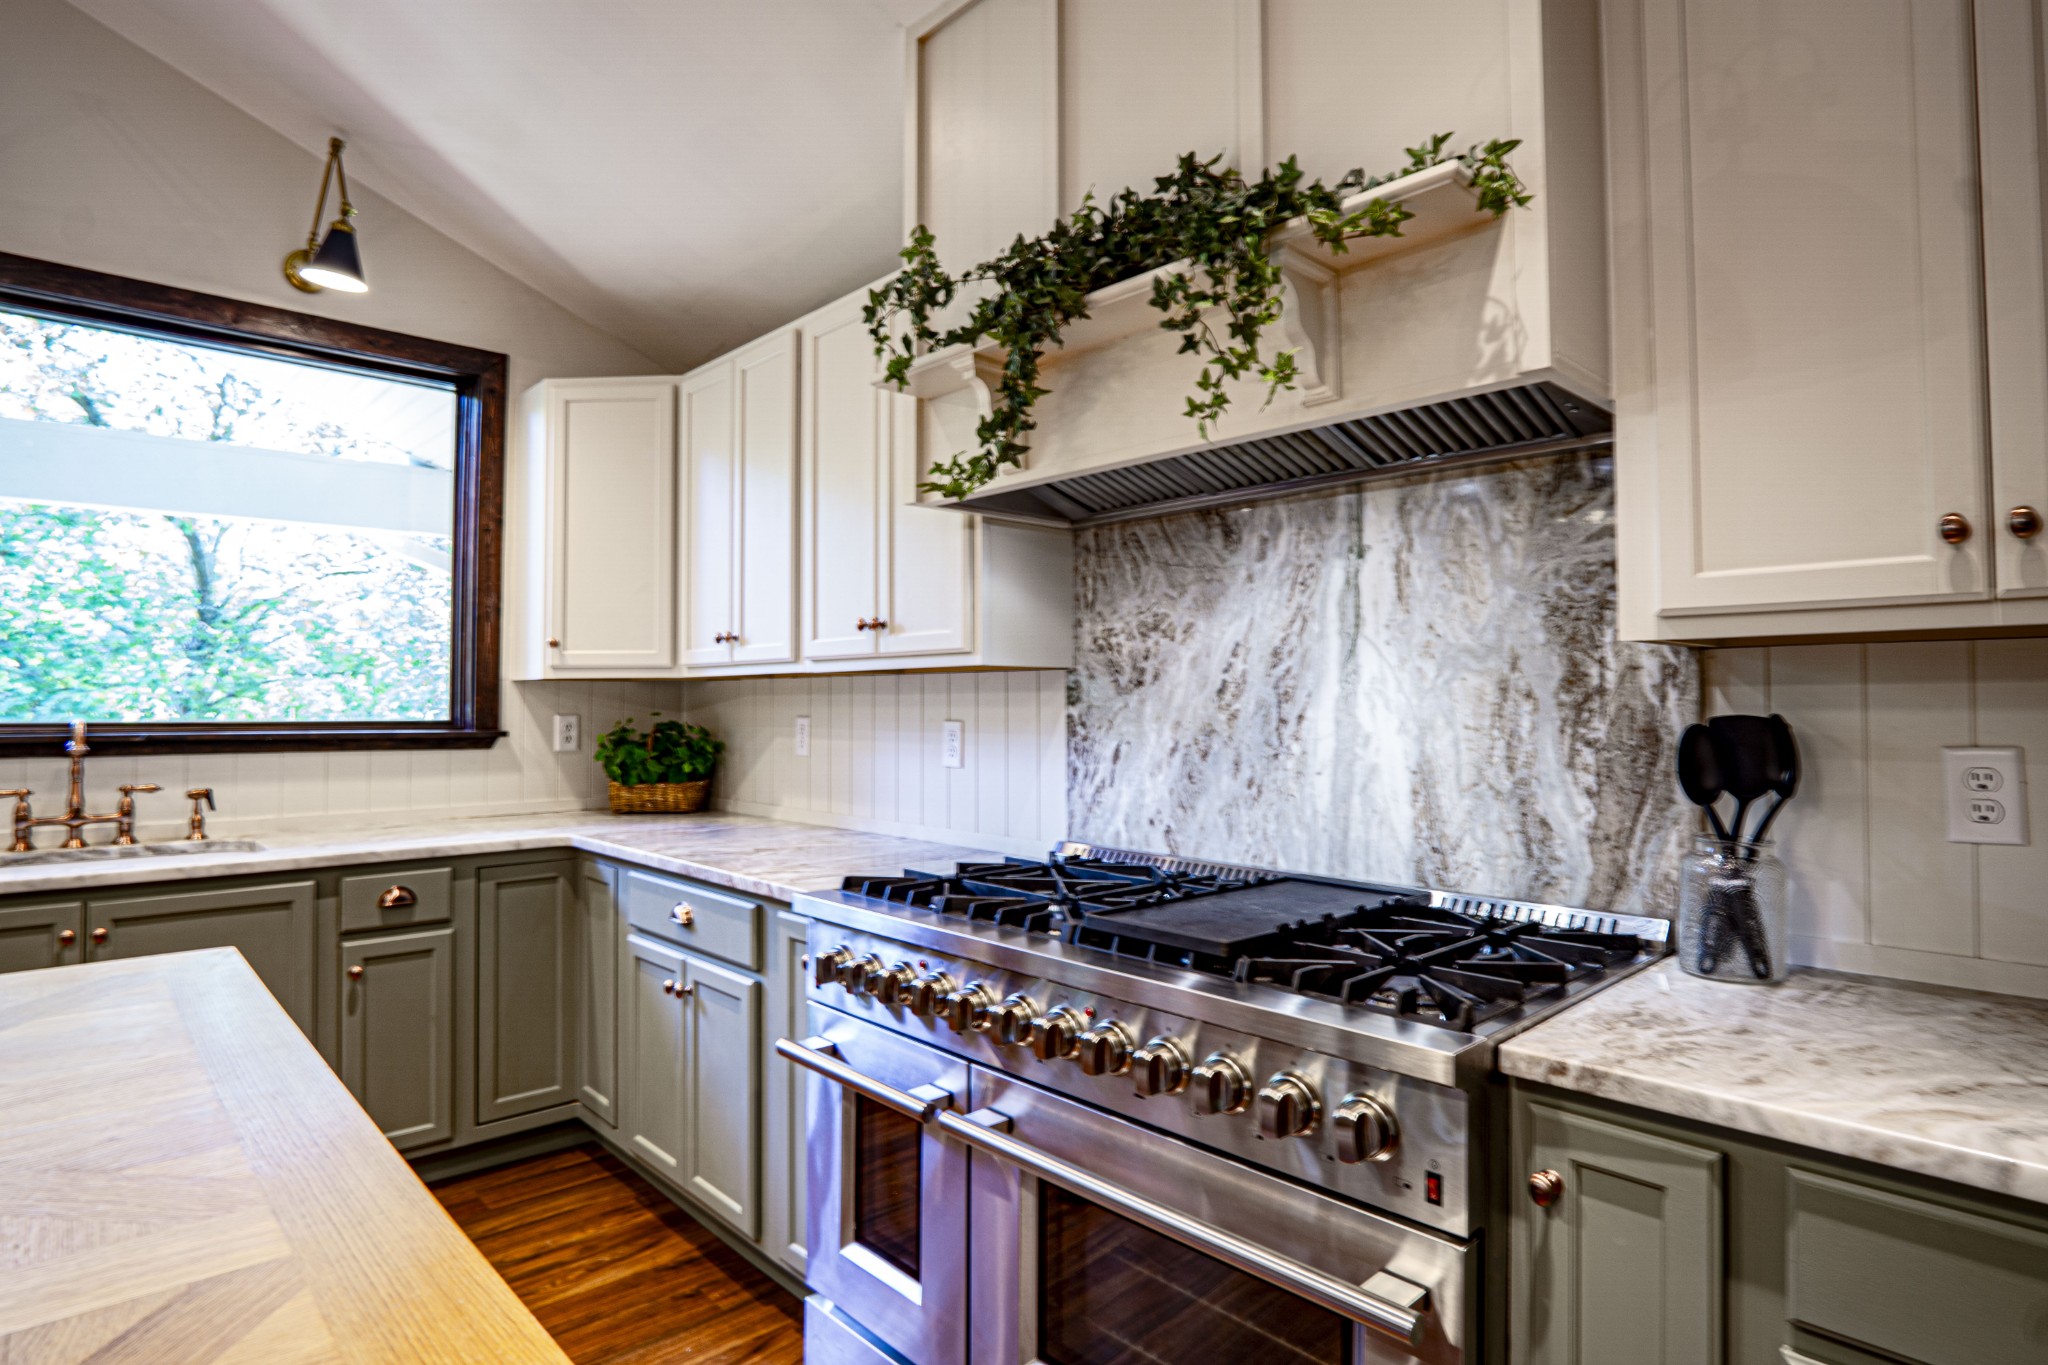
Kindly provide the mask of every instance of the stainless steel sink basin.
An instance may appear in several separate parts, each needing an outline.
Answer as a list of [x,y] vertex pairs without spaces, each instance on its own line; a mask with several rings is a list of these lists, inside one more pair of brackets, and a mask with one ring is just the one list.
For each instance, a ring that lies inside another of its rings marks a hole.
[[0,853],[0,869],[31,865],[221,853],[258,852],[263,846],[253,840],[233,839],[209,839],[202,841],[179,841],[125,845],[95,845],[77,849],[45,848],[23,853]]

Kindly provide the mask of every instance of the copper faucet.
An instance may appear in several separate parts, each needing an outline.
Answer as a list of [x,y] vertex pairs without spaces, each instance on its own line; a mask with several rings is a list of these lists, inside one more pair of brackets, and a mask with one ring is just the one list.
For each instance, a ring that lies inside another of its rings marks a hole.
[[117,825],[116,845],[133,845],[134,794],[160,791],[158,784],[127,784],[117,788],[122,794],[116,814],[86,814],[82,763],[91,751],[86,741],[86,721],[72,721],[71,736],[64,747],[69,757],[69,783],[66,815],[34,818],[29,803],[30,789],[0,790],[0,798],[15,798],[12,851],[18,853],[32,851],[31,833],[40,826],[63,826],[70,832],[62,848],[73,849],[87,847],[80,833],[84,827],[108,822]]

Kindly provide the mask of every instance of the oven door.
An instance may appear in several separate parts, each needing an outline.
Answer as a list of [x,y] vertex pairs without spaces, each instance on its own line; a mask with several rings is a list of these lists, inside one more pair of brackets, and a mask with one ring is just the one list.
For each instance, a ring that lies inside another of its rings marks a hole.
[[961,1365],[965,1358],[965,1251],[968,1233],[968,1158],[965,1149],[943,1137],[929,1120],[940,1110],[965,1104],[969,1066],[961,1060],[821,1004],[808,1006],[809,1038],[777,1041],[777,1053],[807,1069],[808,1283],[842,1312],[915,1365]]
[[934,1125],[974,1149],[971,1357],[978,1365],[1153,1365],[1157,1362],[1258,1361],[1266,1365],[1376,1365],[1380,1362],[1460,1363],[1473,1334],[1466,1275],[1475,1255],[1463,1240],[1414,1228],[979,1066],[973,1070],[972,1113],[936,1113]]

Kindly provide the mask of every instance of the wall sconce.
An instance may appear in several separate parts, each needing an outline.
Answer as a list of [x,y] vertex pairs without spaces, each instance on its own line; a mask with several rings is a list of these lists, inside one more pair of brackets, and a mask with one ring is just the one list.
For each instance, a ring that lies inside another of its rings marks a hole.
[[[349,200],[342,160],[344,141],[332,137],[314,217],[304,248],[291,252],[283,261],[283,273],[288,282],[303,292],[317,293],[327,289],[360,294],[368,290],[362,270],[356,235],[350,221],[356,212]],[[318,238],[330,179],[339,184],[339,216],[330,224],[324,242]]]

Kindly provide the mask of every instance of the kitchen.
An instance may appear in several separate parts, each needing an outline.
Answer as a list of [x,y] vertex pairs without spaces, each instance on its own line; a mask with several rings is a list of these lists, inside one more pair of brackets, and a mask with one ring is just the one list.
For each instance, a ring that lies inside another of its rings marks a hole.
[[2005,1365],[2048,1357],[2048,877],[2025,795],[2048,746],[2048,262],[2042,178],[2048,35],[2040,5],[1642,0],[870,0],[515,7],[3,0],[0,34],[0,779],[15,851],[0,855],[0,1180],[11,1225],[0,1324],[7,1359],[1093,1361],[1188,1360]]

